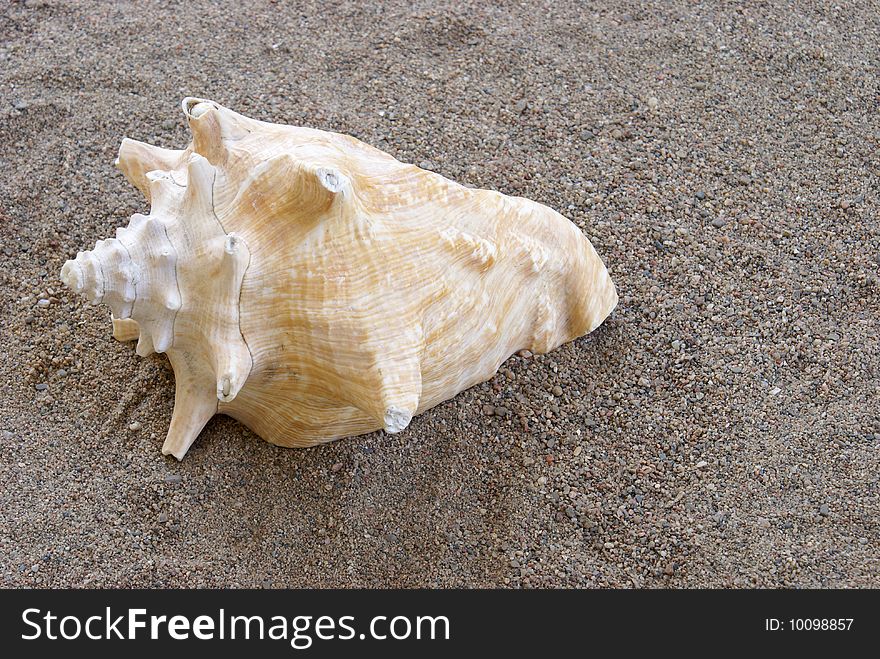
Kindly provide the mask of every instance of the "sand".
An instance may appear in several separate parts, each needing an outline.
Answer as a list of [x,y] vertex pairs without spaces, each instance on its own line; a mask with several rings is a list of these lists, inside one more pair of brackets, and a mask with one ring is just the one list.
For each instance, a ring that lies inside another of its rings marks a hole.
[[[239,3],[28,2],[0,6],[0,385],[0,559],[0,586],[495,587],[877,587],[880,558],[879,233],[876,205],[880,164],[877,101],[880,24],[876,3],[627,3],[382,3]],[[606,262],[622,296],[618,309],[600,329],[545,356],[512,357],[493,380],[431,410],[398,435],[376,433],[306,450],[276,449],[230,418],[214,417],[182,464],[160,454],[173,403],[173,375],[163,355],[142,359],[110,337],[108,313],[61,289],[60,264],[148,207],[112,164],[123,136],[179,148],[189,139],[178,103],[187,95],[206,97],[253,117],[343,132],[463,183],[529,197],[557,209],[581,227]]]

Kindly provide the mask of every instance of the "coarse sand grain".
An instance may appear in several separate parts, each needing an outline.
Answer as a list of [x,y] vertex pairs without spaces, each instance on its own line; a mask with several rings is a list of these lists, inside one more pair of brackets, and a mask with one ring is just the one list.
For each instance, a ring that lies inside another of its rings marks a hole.
[[[490,587],[878,587],[880,570],[880,348],[878,187],[880,18],[876,2],[545,2],[250,2],[55,2],[26,0],[0,6],[0,386],[0,586]],[[342,132],[466,184],[533,198],[562,212],[585,232],[607,264],[621,295],[620,307],[600,329],[545,356],[514,355],[494,378],[421,415],[400,435],[374,433],[307,450],[276,449],[230,418],[214,417],[182,464],[159,453],[174,403],[173,375],[164,357],[137,358],[132,345],[113,341],[106,309],[87,306],[57,279],[62,263],[148,206],[112,165],[123,136],[179,149],[189,138],[178,103],[187,95],[206,97],[255,118]]]

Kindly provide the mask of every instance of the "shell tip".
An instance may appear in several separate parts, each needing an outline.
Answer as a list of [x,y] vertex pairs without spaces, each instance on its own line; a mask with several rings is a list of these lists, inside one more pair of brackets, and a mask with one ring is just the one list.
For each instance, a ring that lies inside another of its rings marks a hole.
[[166,441],[162,449],[162,454],[168,456],[166,455],[171,455],[178,461],[182,461],[183,457],[185,457],[188,447],[176,450],[176,451],[171,448]]
[[[162,448],[163,455],[172,455],[178,460],[182,460],[208,421],[217,412],[217,401],[207,392],[194,393],[181,390],[179,380],[174,409],[168,433]],[[180,379],[187,380],[185,374],[180,374]]]
[[384,416],[384,430],[389,433],[396,433],[405,429],[409,424],[413,416],[412,412],[393,406],[391,406],[386,409]]
[[74,292],[78,294],[83,291],[83,283],[84,279],[82,270],[78,263],[74,260],[67,260],[60,273],[60,278],[63,283]]
[[139,335],[139,339],[134,352],[141,357],[146,357],[154,353],[155,350],[152,338],[147,332],[141,332]]
[[183,99],[181,106],[186,117],[190,119],[197,119],[212,110],[218,109],[217,104],[210,100],[194,97],[187,97]]
[[221,402],[228,403],[233,401],[242,387],[237,381],[235,372],[227,372],[217,380],[216,393],[217,399]]
[[342,192],[347,185],[348,181],[347,177],[337,170],[330,168],[318,168],[316,174],[319,181],[324,188],[333,193]]

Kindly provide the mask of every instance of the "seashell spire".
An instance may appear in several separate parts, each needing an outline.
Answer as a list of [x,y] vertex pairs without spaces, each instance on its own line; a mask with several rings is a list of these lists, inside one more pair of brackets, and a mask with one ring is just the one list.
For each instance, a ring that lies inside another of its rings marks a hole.
[[209,418],[217,411],[218,401],[232,402],[246,380],[253,362],[238,327],[238,306],[241,284],[249,262],[248,246],[239,237],[225,232],[214,214],[212,198],[216,170],[205,157],[190,150],[172,151],[125,139],[120,149],[117,166],[152,204],[150,215],[134,214],[127,227],[117,229],[115,238],[98,241],[92,251],[82,252],[63,266],[60,279],[72,290],[85,296],[91,303],[105,303],[112,309],[115,336],[122,340],[138,339],[136,353],[143,357],[155,352],[168,354],[177,375],[177,402],[164,452],[182,457]]
[[176,374],[176,402],[163,452],[181,459],[212,415],[221,412],[239,419],[269,441],[283,446],[305,446],[378,429],[399,433],[415,415],[492,376],[507,356],[525,347],[541,354],[596,328],[616,306],[618,296],[605,267],[586,238],[571,222],[547,207],[525,199],[464,187],[435,174],[403,163],[350,137],[311,129],[265,123],[244,117],[206,99],[186,98],[182,107],[194,139],[185,150],[168,150],[125,139],[116,164],[152,205],[148,215],[135,214],[127,226],[65,264],[60,277],[72,290],[113,310],[113,335],[120,340],[138,339],[137,354],[167,353]]

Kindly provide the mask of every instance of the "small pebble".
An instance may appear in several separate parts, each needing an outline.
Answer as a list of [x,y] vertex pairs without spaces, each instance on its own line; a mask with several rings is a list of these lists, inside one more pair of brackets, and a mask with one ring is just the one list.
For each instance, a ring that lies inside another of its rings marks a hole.
[[42,308],[48,307],[50,304],[50,300],[43,298],[38,300],[37,305]]
[[337,462],[332,465],[331,470],[331,471],[335,473],[341,470],[343,466],[341,462]]
[[487,416],[491,416],[494,415],[496,410],[494,406],[487,404],[482,406],[482,410],[483,414]]
[[825,516],[829,516],[831,512],[829,506],[826,504],[822,504],[820,507],[819,511],[820,515]]
[[518,352],[517,355],[523,358],[526,359],[532,358],[533,354],[530,350],[526,349],[524,349]]
[[164,479],[167,484],[173,484],[180,483],[182,479],[181,475],[177,474],[167,474]]
[[161,523],[165,523],[168,521],[168,517],[166,513],[165,514],[164,512],[159,514],[158,518],[158,522]]
[[434,163],[428,160],[423,160],[418,164],[421,169],[433,171],[435,167]]
[[725,226],[727,222],[727,221],[722,218],[718,217],[716,217],[716,218],[712,220],[711,225],[716,228],[721,228]]
[[137,431],[141,429],[142,425],[139,421],[133,421],[129,426],[129,430],[133,431]]
[[44,391],[48,389],[48,384],[44,383],[37,383],[35,387],[37,391]]

